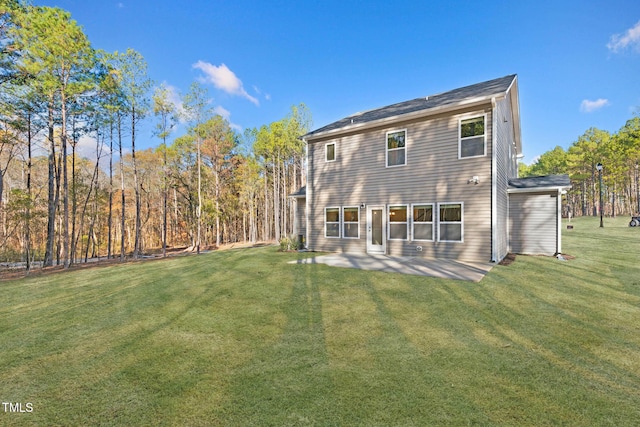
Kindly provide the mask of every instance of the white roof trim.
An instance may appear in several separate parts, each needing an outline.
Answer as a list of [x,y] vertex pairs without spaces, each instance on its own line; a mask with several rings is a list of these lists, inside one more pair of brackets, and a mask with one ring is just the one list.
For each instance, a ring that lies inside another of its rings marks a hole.
[[[489,104],[497,95],[469,99],[453,104],[430,108],[413,112],[384,118],[363,123],[358,123],[319,133],[303,138],[303,141],[307,142],[324,138],[330,136],[353,132],[377,127],[388,123],[416,119],[414,118],[426,117],[446,112],[458,110],[463,108],[479,106],[485,104]],[[497,96],[505,96],[503,93]]]
[[550,187],[542,187],[520,188],[511,188],[507,189],[507,193],[511,194],[512,193],[541,193],[556,192],[560,192],[571,188],[573,186],[552,186]]

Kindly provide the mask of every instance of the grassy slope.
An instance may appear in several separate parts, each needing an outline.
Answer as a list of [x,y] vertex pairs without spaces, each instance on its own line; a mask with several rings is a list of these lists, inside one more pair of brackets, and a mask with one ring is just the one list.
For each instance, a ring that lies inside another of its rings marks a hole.
[[575,229],[564,233],[564,252],[578,257],[568,263],[545,257],[519,257],[511,266],[496,266],[480,284],[334,268],[321,265],[290,265],[285,262],[308,254],[280,254],[273,248],[233,250],[198,256],[72,272],[0,283],[0,401],[33,403],[33,413],[15,414],[0,411],[0,425],[466,425],[636,425],[640,417],[640,230],[626,227],[627,219],[607,220],[603,230],[593,218],[574,220]]

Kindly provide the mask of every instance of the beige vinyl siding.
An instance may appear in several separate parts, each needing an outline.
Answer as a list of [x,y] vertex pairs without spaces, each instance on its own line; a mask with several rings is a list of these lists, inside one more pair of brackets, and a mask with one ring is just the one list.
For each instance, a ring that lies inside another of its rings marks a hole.
[[296,206],[294,222],[295,220],[295,238],[298,239],[298,236],[302,235],[306,241],[306,208],[306,198],[302,197],[299,197],[295,199]]
[[521,254],[554,255],[556,251],[557,227],[557,192],[551,193],[510,193],[510,208],[509,223],[511,252]]
[[[309,176],[308,186],[313,196],[309,204],[309,248],[316,250],[346,252],[366,252],[366,209],[360,209],[360,239],[324,239],[324,208],[330,206],[391,205],[399,204],[430,203],[464,202],[464,242],[387,241],[387,253],[400,256],[424,256],[489,261],[491,256],[491,153],[492,123],[491,104],[484,108],[475,108],[470,111],[462,110],[458,113],[432,117],[427,120],[404,122],[369,130],[363,133],[315,140],[309,143]],[[486,114],[487,156],[458,160],[458,134],[459,118],[472,116]],[[406,165],[390,168],[385,167],[386,133],[402,129],[407,130]],[[334,162],[324,162],[325,144],[335,140],[337,157]],[[479,176],[479,184],[468,183],[472,176]],[[423,247],[421,253],[416,250],[417,246]]]
[[509,199],[507,192],[509,179],[517,177],[517,162],[514,144],[515,138],[514,132],[511,99],[510,95],[496,101],[496,157],[496,210],[495,251],[496,261],[500,261],[507,254],[509,245],[508,234]]

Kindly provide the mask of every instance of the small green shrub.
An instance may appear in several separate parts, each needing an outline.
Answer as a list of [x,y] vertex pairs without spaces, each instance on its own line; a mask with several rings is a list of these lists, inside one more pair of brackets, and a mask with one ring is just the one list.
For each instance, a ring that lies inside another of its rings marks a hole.
[[281,238],[279,243],[280,245],[280,251],[284,252],[291,251],[296,251],[300,249],[300,243],[295,235],[290,235],[290,236]]

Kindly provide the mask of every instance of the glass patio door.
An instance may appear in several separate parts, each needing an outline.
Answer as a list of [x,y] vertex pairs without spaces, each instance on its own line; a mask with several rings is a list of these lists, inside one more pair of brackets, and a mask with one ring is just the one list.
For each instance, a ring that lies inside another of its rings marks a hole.
[[386,239],[385,216],[385,211],[384,206],[367,206],[367,253],[371,253],[384,254],[386,251]]

